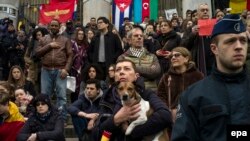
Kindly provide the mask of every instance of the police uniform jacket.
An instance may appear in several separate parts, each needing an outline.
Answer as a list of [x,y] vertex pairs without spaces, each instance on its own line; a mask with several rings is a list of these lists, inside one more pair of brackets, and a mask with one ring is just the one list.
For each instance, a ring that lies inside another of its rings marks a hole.
[[250,85],[250,81],[245,68],[242,72],[235,74],[225,74],[219,71],[215,68],[210,76],[209,76],[188,88],[182,95],[180,100],[180,104],[177,109],[177,119],[172,132],[172,141],[227,141],[227,125],[231,124],[236,125],[245,125],[250,124]]

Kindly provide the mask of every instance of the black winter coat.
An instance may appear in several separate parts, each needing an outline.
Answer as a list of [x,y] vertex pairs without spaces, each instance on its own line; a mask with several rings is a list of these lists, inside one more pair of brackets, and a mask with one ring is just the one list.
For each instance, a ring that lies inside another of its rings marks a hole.
[[74,116],[78,116],[77,115],[80,111],[84,111],[86,113],[98,113],[100,108],[99,107],[99,103],[102,95],[102,91],[92,103],[89,99],[88,100],[84,94],[81,94],[78,99],[79,100],[77,100],[68,107],[68,109],[67,109],[70,114]]
[[[119,39],[118,35],[113,34],[112,32],[108,32],[108,33],[104,35],[105,49],[105,64],[107,69],[110,65],[115,63],[117,58],[123,53],[123,52],[120,39]],[[97,34],[93,39],[91,42],[90,47],[88,51],[88,58],[90,63],[98,63],[99,50],[100,38],[100,34]]]
[[50,140],[57,141],[65,141],[64,132],[64,119],[60,116],[58,111],[54,108],[52,108],[51,114],[49,118],[46,122],[43,122],[38,119],[35,114],[33,115],[28,119],[24,125],[25,126],[21,129],[19,134],[17,138],[17,141],[27,141],[27,140],[31,134],[32,133],[37,133],[37,140],[40,141],[46,141]]

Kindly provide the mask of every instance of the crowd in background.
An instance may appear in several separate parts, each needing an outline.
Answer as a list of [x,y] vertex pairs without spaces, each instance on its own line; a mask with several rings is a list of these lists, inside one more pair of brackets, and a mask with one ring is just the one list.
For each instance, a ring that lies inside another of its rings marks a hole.
[[[53,94],[60,92],[55,83],[51,83],[43,76],[51,77],[51,75],[46,76],[44,69],[52,70],[54,68],[64,71],[67,75],[76,77],[76,88],[74,92],[69,92],[70,100],[66,101],[68,106],[77,101],[79,103],[73,105],[81,107],[79,101],[87,103],[82,107],[91,105],[97,99],[99,104],[99,97],[93,99],[86,95],[87,90],[91,89],[90,84],[96,84],[96,89],[101,90],[101,94],[108,92],[115,82],[116,61],[123,60],[129,60],[136,64],[136,70],[143,80],[145,87],[153,90],[156,94],[165,104],[171,112],[173,122],[175,122],[177,106],[181,93],[188,87],[194,83],[210,75],[215,63],[214,56],[210,49],[211,40],[210,36],[198,36],[198,20],[214,18],[220,20],[229,13],[221,10],[217,9],[214,15],[210,17],[208,5],[204,4],[199,6],[197,10],[187,10],[184,18],[175,13],[172,15],[172,19],[165,19],[164,16],[159,16],[157,21],[150,20],[147,16],[141,24],[135,24],[125,17],[123,26],[117,30],[109,21],[106,17],[91,18],[88,24],[84,25],[70,20],[65,23],[60,23],[59,32],[55,34],[50,26],[30,24],[30,27],[21,26],[20,30],[16,30],[10,19],[6,18],[0,20],[0,76],[1,84],[7,89],[11,102],[15,103],[25,118],[18,121],[27,121],[29,117],[35,121],[29,121],[30,124],[40,124],[47,122],[47,117],[40,113],[38,108],[39,104],[47,104],[49,111],[54,114],[49,121],[57,121],[57,129],[54,133],[60,136],[60,128],[67,125],[65,117],[61,118],[56,112],[56,108],[51,105],[50,98],[41,96],[41,93],[49,94],[41,89],[45,88]],[[66,63],[66,67],[55,66],[51,67],[51,63],[44,60],[50,61],[46,55],[47,51],[42,50],[48,42],[53,42],[52,35],[64,36],[59,43],[65,42],[65,46],[70,46],[70,50],[65,57],[57,53],[57,61],[62,58],[67,59],[61,62]],[[19,140],[26,139],[37,139],[33,136],[39,136],[39,138],[47,138],[43,135],[30,135],[25,132],[28,130],[38,131],[34,125],[29,128],[26,124],[21,132]],[[250,11],[243,11],[240,15],[242,20],[246,27],[247,38],[250,39]],[[94,110],[89,109],[80,114],[92,121],[98,114],[98,106],[94,105]],[[71,107],[67,110],[75,118],[78,114],[76,109]],[[248,49],[247,60],[246,66],[250,68],[250,49]],[[84,124],[85,121],[75,121],[75,128],[77,128],[77,124]],[[50,124],[46,124],[46,130],[52,128]],[[91,125],[85,125],[87,129],[91,130],[95,127],[88,127]],[[85,115],[89,112],[96,113],[91,115]],[[138,44],[139,41],[143,41],[143,45]],[[39,122],[36,122],[35,118],[40,118]],[[57,100],[61,100],[57,94]],[[83,134],[79,135],[79,140]],[[34,112],[37,116],[32,115]],[[46,87],[44,83],[48,83]],[[79,129],[75,131],[79,133]]]

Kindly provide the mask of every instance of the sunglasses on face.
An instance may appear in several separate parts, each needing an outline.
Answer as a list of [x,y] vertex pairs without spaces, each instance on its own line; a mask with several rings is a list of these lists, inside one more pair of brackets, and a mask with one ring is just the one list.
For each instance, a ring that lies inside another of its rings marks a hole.
[[183,54],[179,53],[174,53],[176,54],[171,54],[170,56],[171,60],[173,57],[177,58],[181,56]]
[[42,102],[37,102],[36,105],[37,106],[43,105],[42,106],[46,104],[47,103]]

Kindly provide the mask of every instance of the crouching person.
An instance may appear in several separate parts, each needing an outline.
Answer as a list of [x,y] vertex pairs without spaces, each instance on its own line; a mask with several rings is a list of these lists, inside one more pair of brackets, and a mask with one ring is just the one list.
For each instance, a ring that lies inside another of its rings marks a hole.
[[72,118],[73,125],[77,135],[80,141],[86,140],[87,137],[89,141],[90,139],[91,141],[91,130],[93,129],[95,120],[97,119],[99,114],[98,115],[99,107],[99,102],[103,93],[101,89],[100,81],[95,79],[88,79],[86,83],[86,87],[83,94],[80,94],[79,98],[73,103],[68,107],[68,112],[71,114]]
[[62,116],[59,113],[58,109],[53,106],[48,95],[43,94],[39,94],[41,95],[36,96],[33,102],[33,106],[35,107],[35,111],[32,116],[31,115],[27,121],[26,121],[17,138],[17,141],[49,141],[47,140],[56,141],[65,141],[64,132],[64,120]]

